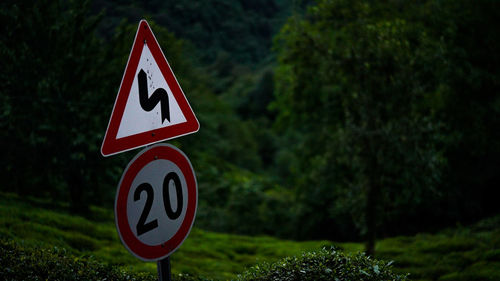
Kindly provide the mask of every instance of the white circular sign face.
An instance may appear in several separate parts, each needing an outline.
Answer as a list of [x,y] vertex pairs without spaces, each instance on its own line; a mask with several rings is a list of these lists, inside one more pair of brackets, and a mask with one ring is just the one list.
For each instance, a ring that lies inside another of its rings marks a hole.
[[173,237],[180,227],[186,213],[187,199],[187,187],[185,179],[178,166],[168,160],[160,159],[149,163],[139,172],[132,183],[132,189],[128,196],[127,203],[127,214],[129,226],[140,241],[147,245],[153,246],[164,243]]
[[123,243],[129,251],[139,258],[145,260],[157,260],[162,259],[177,249],[187,236],[194,221],[197,202],[197,187],[193,169],[187,157],[179,150],[171,145],[159,144],[140,152],[129,164],[125,170],[119,185],[115,205],[115,216],[118,232]]

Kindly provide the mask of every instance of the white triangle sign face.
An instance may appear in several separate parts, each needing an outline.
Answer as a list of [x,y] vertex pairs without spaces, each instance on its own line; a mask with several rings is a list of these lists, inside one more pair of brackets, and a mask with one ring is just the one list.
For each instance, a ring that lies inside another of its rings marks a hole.
[[[139,94],[129,94],[127,102],[117,134],[117,138],[121,138],[148,131],[181,123],[186,122],[186,119],[183,114],[158,66],[152,56],[151,52],[146,44],[143,49],[130,92]],[[141,90],[145,90],[139,88],[139,77],[145,79],[148,90],[143,93],[147,99],[151,99],[156,89],[164,89],[166,92],[161,92],[166,98],[155,104],[154,108],[150,111],[145,111],[141,104],[140,100]],[[168,115],[162,118],[162,109],[161,102],[166,102],[168,107]],[[140,76],[141,71],[147,75]]]
[[108,156],[139,147],[199,131],[199,124],[167,61],[146,21],[142,20],[139,25],[132,49],[117,97],[101,149],[103,155]]

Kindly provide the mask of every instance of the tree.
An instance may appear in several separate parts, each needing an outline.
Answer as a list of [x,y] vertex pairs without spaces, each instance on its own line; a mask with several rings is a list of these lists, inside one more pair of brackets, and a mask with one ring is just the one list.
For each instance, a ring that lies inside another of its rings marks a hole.
[[462,1],[434,1],[432,5],[428,5],[429,13],[437,14],[433,20],[427,23],[446,46],[445,50],[446,66],[436,74],[443,83],[441,94],[435,96],[434,108],[449,130],[450,143],[446,148],[446,158],[449,165],[445,182],[448,195],[442,206],[446,206],[451,221],[471,222],[483,217],[498,214],[500,207],[497,201],[496,191],[500,181],[500,129],[500,69],[496,66],[500,64],[500,35],[496,28],[500,23],[500,2],[487,0],[475,1],[460,0]]
[[98,166],[97,155],[93,157],[90,151],[98,151],[99,134],[95,131],[100,121],[100,89],[106,74],[95,70],[103,66],[103,61],[96,56],[99,52],[99,43],[93,35],[99,17],[88,16],[88,3],[49,1],[40,1],[36,3],[6,3],[2,10],[3,28],[1,42],[3,67],[0,80],[3,101],[2,105],[5,116],[1,125],[2,134],[6,137],[6,146],[5,165],[2,165],[2,174],[12,180],[9,185],[14,189],[24,193],[37,193],[50,192],[56,196],[68,190],[72,205],[75,209],[82,210],[87,198],[83,182],[96,182],[88,168]]
[[367,253],[373,254],[376,235],[379,226],[400,208],[414,208],[424,198],[431,197],[439,181],[443,161],[441,148],[442,138],[440,133],[441,123],[434,118],[434,113],[425,101],[439,90],[439,83],[432,74],[443,62],[439,57],[440,42],[428,37],[425,26],[418,22],[410,22],[398,11],[416,8],[412,4],[393,2],[387,5],[369,1],[339,1],[321,1],[315,6],[310,7],[304,20],[297,16],[289,20],[280,34],[278,47],[280,64],[277,75],[277,93],[278,125],[299,130],[302,135],[297,151],[301,154],[302,165],[294,183],[298,186],[299,201],[302,206],[300,221],[312,220],[311,227],[328,221],[326,231],[332,234],[338,231],[332,220],[349,212],[365,235],[367,243]]

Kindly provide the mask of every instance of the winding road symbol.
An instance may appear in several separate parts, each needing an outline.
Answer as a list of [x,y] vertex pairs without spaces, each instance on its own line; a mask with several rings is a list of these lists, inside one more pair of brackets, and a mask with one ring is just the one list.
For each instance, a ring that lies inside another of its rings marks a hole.
[[149,98],[147,83],[147,75],[142,68],[137,75],[138,80],[139,92],[139,97],[140,105],[144,110],[148,112],[154,109],[158,103],[160,103],[161,109],[161,113],[162,123],[167,119],[170,123],[169,101],[168,94],[166,90],[162,88],[157,88]]

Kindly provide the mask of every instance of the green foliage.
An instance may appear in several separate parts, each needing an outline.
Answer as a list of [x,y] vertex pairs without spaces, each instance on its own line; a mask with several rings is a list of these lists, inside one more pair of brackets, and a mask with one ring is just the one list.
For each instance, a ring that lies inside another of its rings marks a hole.
[[402,273],[409,272],[412,279],[419,280],[496,280],[500,275],[498,250],[500,246],[500,234],[498,226],[500,217],[496,216],[485,220],[468,227],[457,227],[453,229],[448,229],[435,234],[428,234],[422,233],[412,237],[402,236],[382,240],[377,245],[377,257],[388,260],[394,260],[395,271]]
[[292,201],[292,195],[275,184],[265,177],[229,167],[218,178],[211,181],[213,185],[209,187],[204,183],[200,184],[200,206],[198,210],[197,221],[197,225],[206,229],[213,229],[218,231],[251,235],[260,234],[267,234],[285,237],[292,231],[289,224],[291,217],[291,213],[287,209]]
[[[0,4],[0,134],[4,150],[0,163],[1,190],[51,199],[43,204],[53,206],[59,199],[70,203],[59,207],[107,221],[110,213],[87,209],[93,204],[111,206],[118,180],[133,151],[106,159],[100,156],[99,149],[137,26],[138,19],[146,17],[201,124],[200,132],[174,141],[190,158],[196,171],[199,187],[198,226],[208,230],[307,239],[355,239],[375,229],[383,236],[438,228],[457,221],[472,221],[499,211],[494,192],[499,181],[500,127],[499,71],[498,1],[484,0],[474,3],[466,0],[452,1],[319,1],[300,14],[312,1],[295,1],[291,9],[288,0],[262,1],[124,1],[39,1],[23,2],[7,0]],[[14,228],[31,239],[56,235],[50,242],[82,252],[105,249],[98,238],[88,236],[75,225],[67,226],[62,219],[46,218],[40,223],[29,222]],[[295,12],[276,39],[277,65],[269,52],[270,40],[291,10]],[[95,230],[89,223],[80,223],[97,235],[110,235],[108,231]],[[112,246],[108,252],[121,252]]]
[[266,264],[254,266],[250,270],[239,276],[239,280],[285,280],[289,281],[294,280],[407,280],[406,276],[393,273],[390,268],[391,263],[375,260],[362,254],[350,256],[342,253],[333,249],[329,250],[324,249],[320,251],[305,253],[299,257],[289,257],[272,264]]
[[[279,111],[278,125],[299,128],[304,132],[299,147],[303,154],[299,174],[294,176],[297,180],[299,199],[303,205],[301,218],[319,215],[301,235],[307,236],[326,220],[334,220],[350,214],[362,231],[374,233],[373,223],[383,224],[385,220],[390,220],[393,212],[402,208],[410,210],[415,208],[422,199],[432,194],[441,173],[440,168],[442,156],[438,148],[441,139],[439,123],[433,120],[432,112],[423,105],[427,93],[434,91],[437,81],[427,78],[436,61],[430,54],[440,45],[430,40],[420,25],[408,22],[396,13],[379,15],[378,11],[386,7],[363,1],[321,1],[315,6],[310,8],[306,19],[292,18],[280,33],[280,67],[278,72],[277,101],[275,105]],[[331,235],[342,234],[334,227],[326,232]],[[377,217],[382,208],[387,215]],[[319,212],[326,208],[328,213]]]
[[0,49],[1,60],[4,66],[0,74],[1,109],[3,113],[0,125],[6,151],[2,159],[0,172],[5,183],[1,188],[24,194],[32,194],[70,201],[75,211],[85,212],[89,199],[99,204],[111,199],[110,192],[101,192],[110,189],[110,181],[116,180],[116,175],[110,175],[114,161],[103,161],[99,153],[106,117],[103,113],[113,98],[105,93],[114,87],[111,74],[116,60],[108,59],[103,49],[103,42],[93,35],[100,18],[89,14],[89,1],[39,1],[31,3],[17,3],[9,1],[1,4],[0,16],[3,22]]
[[[12,194],[0,193],[0,240],[12,244],[25,252],[53,252],[54,247],[58,248],[59,253],[69,260],[87,259],[93,262],[103,263],[105,267],[112,266],[113,270],[126,272],[132,277],[135,273],[156,274],[156,264],[143,262],[130,255],[120,242],[115,229],[112,211],[97,207],[90,207],[90,219],[68,214],[64,204],[39,199],[22,197]],[[410,273],[413,280],[496,280],[500,274],[498,264],[500,260],[500,216],[496,216],[467,227],[458,227],[433,234],[423,233],[413,236],[399,236],[378,241],[376,258],[394,262],[392,271],[399,274]],[[247,268],[266,262],[265,268],[280,267],[277,261],[286,257],[294,263],[301,260],[301,253],[315,251],[333,246],[349,254],[359,253],[364,247],[359,243],[334,243],[327,241],[310,241],[298,242],[260,236],[244,236],[209,232],[200,229],[195,225],[186,241],[171,257],[173,275],[177,278],[206,278],[218,280],[235,280],[238,274],[248,277],[253,272],[260,271],[255,268],[243,274]],[[344,256],[338,249],[337,256]],[[92,241],[92,247],[88,247],[88,241]],[[0,257],[5,253],[1,250]]]
[[199,56],[205,61],[212,62],[222,56],[230,55],[235,62],[242,63],[258,63],[268,56],[272,37],[286,17],[289,11],[288,5],[290,1],[286,0],[258,1],[232,1],[226,0],[192,1],[151,1],[147,2],[133,1],[128,2],[109,0],[96,1],[96,7],[106,9],[108,16],[104,23],[106,27],[111,26],[125,17],[132,22],[136,22],[146,15],[150,15],[151,19],[175,33],[177,37],[189,40],[197,47],[193,54]]
[[445,55],[447,67],[439,71],[440,79],[446,83],[438,97],[443,102],[437,104],[446,123],[453,133],[453,140],[447,151],[450,175],[446,180],[450,195],[447,201],[459,207],[452,214],[459,220],[470,220],[477,217],[498,213],[499,209],[494,195],[499,181],[498,167],[499,168],[498,156],[500,152],[499,132],[500,120],[500,79],[500,70],[492,65],[500,64],[500,37],[494,26],[499,24],[500,13],[498,1],[481,1],[473,3],[469,1],[438,1],[433,8],[443,14],[432,26],[436,30],[440,30],[441,40],[446,43],[446,51]]
[[[87,215],[88,204],[111,205],[114,199],[114,192],[124,167],[133,154],[131,152],[103,159],[99,151],[121,76],[124,70],[138,24],[121,21],[106,39],[96,29],[107,21],[91,14],[89,3],[50,1],[28,3],[4,2],[0,11],[4,31],[1,36],[0,55],[5,67],[0,71],[1,111],[0,129],[6,152],[0,161],[0,175],[5,182],[0,189],[21,194],[69,201],[71,210]],[[252,122],[241,120],[232,104],[223,96],[216,96],[211,72],[207,75],[192,56],[193,47],[191,43],[176,38],[172,33],[153,21],[148,21],[199,120],[202,128],[198,134],[174,142],[189,155],[196,170],[200,187],[200,224],[212,230],[225,230],[240,233],[245,229],[254,233],[273,232],[269,227],[255,228],[250,225],[243,226],[238,222],[244,218],[231,213],[243,196],[238,190],[242,181],[234,179],[245,178],[249,187],[256,191],[257,198],[272,198],[265,193],[276,186],[271,181],[252,173],[264,169],[260,154],[267,154],[265,139],[272,139],[264,122],[265,132]],[[259,224],[268,219],[275,221],[276,215],[264,212],[262,205],[270,205],[270,199],[248,206],[247,214],[260,209]],[[220,191],[227,189],[233,195],[219,198]],[[77,247],[92,247],[92,241],[87,241]],[[269,97],[269,85],[260,91]],[[213,224],[213,213],[221,220]],[[265,110],[263,103],[257,110]],[[284,215],[282,225],[286,224]],[[271,162],[267,156],[267,165]]]
[[[279,65],[276,70],[276,102],[272,104],[278,115],[276,126],[287,146],[275,154],[287,160],[288,164],[278,158],[286,167],[279,170],[289,179],[285,184],[295,186],[298,203],[297,221],[308,223],[302,227],[298,237],[350,237],[358,230],[372,241],[375,233],[391,234],[392,230],[415,232],[424,227],[433,227],[444,221],[468,218],[479,212],[493,214],[499,205],[485,198],[493,196],[492,185],[500,180],[492,171],[499,165],[490,155],[498,155],[498,82],[498,72],[483,58],[484,53],[496,61],[500,39],[491,27],[497,25],[495,2],[485,0],[475,4],[468,1],[428,1],[424,2],[320,1],[309,9],[305,16],[296,15],[289,20],[276,39],[276,49],[279,53]],[[476,26],[486,38],[477,39],[485,43],[480,46],[476,44],[470,25]],[[489,163],[487,167],[472,167],[483,160]],[[462,112],[476,114],[465,120]],[[459,30],[471,33],[466,38]],[[455,206],[452,211],[440,206]],[[457,103],[463,105],[459,111],[456,107]],[[482,186],[478,194],[476,184]],[[470,24],[463,23],[465,17]]]
[[53,249],[37,248],[28,248],[13,242],[9,242],[0,240],[0,279],[5,280],[108,280],[156,280],[156,276],[152,274],[136,273],[132,273],[123,271],[111,266],[102,264],[91,258],[79,258],[68,255],[65,250],[55,247]]
[[[156,274],[156,263],[140,261],[129,253],[121,243],[117,234],[112,210],[92,206],[86,218],[68,213],[66,204],[11,194],[0,193],[0,239],[7,241],[14,241],[25,249],[42,249],[37,251],[44,251],[56,247],[65,251],[65,256],[79,258],[93,257],[96,261],[130,273],[143,273]],[[198,228],[199,223],[196,219],[195,225],[187,239],[179,249],[171,255],[172,268],[173,274],[179,278],[193,278],[204,277],[217,280],[228,280],[233,279],[247,268],[261,261],[271,262],[289,256],[331,245],[328,241],[295,242],[262,236],[253,237],[210,232]],[[265,223],[264,228],[272,228],[273,220]],[[246,226],[244,221],[238,221],[242,228]],[[209,219],[214,220],[214,216]]]

